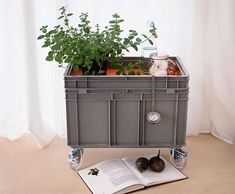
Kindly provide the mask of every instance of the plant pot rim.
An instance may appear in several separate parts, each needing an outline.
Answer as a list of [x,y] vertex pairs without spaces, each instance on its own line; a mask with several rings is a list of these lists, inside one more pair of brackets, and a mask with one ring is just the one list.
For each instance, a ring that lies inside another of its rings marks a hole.
[[[69,64],[66,68],[64,75],[64,77],[121,77],[152,77],[152,75],[83,75],[82,73],[74,74],[70,73],[72,72],[72,66],[70,65]],[[189,73],[188,72],[184,66],[179,58],[174,56],[170,56],[169,59],[176,61],[176,65],[177,65],[180,71],[180,75],[159,75],[154,77],[162,77],[160,78],[169,77],[189,77]],[[141,57],[123,57],[125,62],[135,62],[142,59]],[[116,68],[111,68],[114,69]]]

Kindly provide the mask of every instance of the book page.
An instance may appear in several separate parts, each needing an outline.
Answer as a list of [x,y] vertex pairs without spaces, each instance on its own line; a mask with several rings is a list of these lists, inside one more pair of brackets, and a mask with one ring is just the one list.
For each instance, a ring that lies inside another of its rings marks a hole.
[[[88,168],[79,171],[79,174],[92,191],[93,193],[106,194],[115,193],[129,187],[132,187],[132,188],[127,189],[128,191],[135,190],[138,188],[143,188],[143,185],[141,185],[141,182],[131,171],[123,162],[122,160],[118,159],[113,159],[115,160],[110,160],[102,162]],[[87,175],[90,171],[90,169],[95,169],[93,168],[97,168],[99,171],[97,175]]]
[[[160,158],[163,159],[165,163],[165,169],[161,172],[155,172],[153,171],[149,168],[141,173],[137,168],[135,164],[135,162],[137,158],[126,158],[122,159],[127,166],[133,171],[140,180],[142,180],[145,186],[149,186],[151,185],[164,183],[178,180],[188,178],[184,175],[171,164],[166,160],[162,157]],[[149,159],[152,157],[150,156],[145,157]]]

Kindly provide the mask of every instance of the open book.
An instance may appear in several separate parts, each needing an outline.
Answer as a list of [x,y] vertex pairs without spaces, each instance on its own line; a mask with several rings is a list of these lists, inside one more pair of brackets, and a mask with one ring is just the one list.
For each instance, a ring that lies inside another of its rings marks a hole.
[[[154,172],[149,168],[141,173],[136,167],[135,162],[137,158],[130,158],[116,159],[104,161],[96,164],[90,167],[80,170],[78,173],[93,193],[98,194],[123,193],[134,191],[149,186],[180,180],[188,178],[178,170],[175,167],[162,157],[165,163],[165,169],[161,172]],[[92,175],[91,170],[97,171]],[[145,158],[151,158],[150,156]]]

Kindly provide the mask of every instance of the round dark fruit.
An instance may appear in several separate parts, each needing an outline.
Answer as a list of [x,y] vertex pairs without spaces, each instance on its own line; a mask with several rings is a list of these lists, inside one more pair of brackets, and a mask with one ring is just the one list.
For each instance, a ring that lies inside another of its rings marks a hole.
[[160,172],[164,170],[165,166],[165,162],[160,158],[160,149],[158,155],[151,158],[149,162],[149,165],[152,170],[156,172]]
[[149,160],[147,158],[141,157],[137,159],[136,162],[135,161],[137,167],[140,172],[142,172],[148,168],[149,166]]

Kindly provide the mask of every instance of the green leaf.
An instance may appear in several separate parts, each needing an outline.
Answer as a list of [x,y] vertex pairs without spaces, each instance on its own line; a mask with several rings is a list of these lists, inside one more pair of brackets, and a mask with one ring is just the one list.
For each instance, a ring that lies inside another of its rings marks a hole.
[[139,34],[137,32],[133,30],[131,33],[132,36],[135,36]]
[[130,40],[128,38],[124,38],[124,40],[123,44],[126,45],[130,43]]
[[132,47],[137,51],[138,51],[138,47],[134,44],[131,44]]
[[117,20],[118,23],[124,22],[124,20],[122,19]]
[[57,32],[57,30],[55,29],[53,30],[51,30],[44,36],[49,37],[53,34]]
[[137,43],[138,42],[139,42],[143,41],[139,38],[136,38]]
[[54,51],[54,50],[58,50],[59,48],[59,46],[58,45],[54,45],[50,48]]
[[119,18],[121,17],[117,14],[119,13],[116,13],[111,16],[115,18]]
[[56,25],[56,26],[53,27],[56,28],[58,28],[56,29],[60,28],[60,25]]
[[134,71],[130,71],[129,70],[128,75],[135,75],[135,72]]
[[62,16],[61,16],[57,18],[58,20],[64,18],[63,14]]
[[70,63],[71,62],[71,58],[69,57],[68,56],[64,62],[66,63]]
[[85,75],[89,75],[89,71],[85,71],[84,74]]
[[143,66],[139,66],[139,68],[143,71],[147,71],[149,69],[147,67]]
[[62,55],[61,54],[57,54],[55,57],[55,61],[59,63],[60,64],[61,64],[63,60],[62,59]]
[[48,47],[50,44],[51,43],[47,41],[43,44],[45,45],[42,45],[43,49],[45,47]]
[[152,45],[153,45],[153,41],[150,39],[148,39],[148,42]]
[[113,63],[110,65],[114,68],[119,69],[121,67],[118,65],[119,64]]
[[47,29],[45,28],[41,30],[43,31],[41,32],[46,33],[47,31]]
[[89,27],[85,28],[84,27],[84,32],[87,33],[91,32],[90,31]]
[[122,73],[120,69],[119,71],[116,72],[116,75],[120,75]]
[[122,38],[117,38],[118,43],[119,42],[122,41]]
[[117,54],[121,54],[122,52],[122,50],[121,49],[117,49]]
[[51,50],[48,54],[48,56],[46,58],[47,61],[53,61],[54,58],[53,53]]
[[65,10],[65,6],[61,6],[63,7],[59,8],[59,10]]
[[152,29],[148,31],[154,36],[156,36],[157,35],[156,30]]
[[74,13],[71,13],[67,14],[67,16],[72,16],[73,14]]
[[44,35],[40,35],[40,37],[39,35],[37,39],[39,40],[44,38],[46,36]]
[[125,48],[124,48],[128,53],[129,51],[129,49]]
[[103,70],[101,70],[97,73],[101,75],[105,73],[105,71]]
[[145,38],[148,39],[148,37],[144,34],[141,35]]
[[79,70],[79,66],[77,65],[73,65],[72,68],[74,71],[78,71]]
[[113,24],[117,22],[114,20],[109,21],[110,24]]

